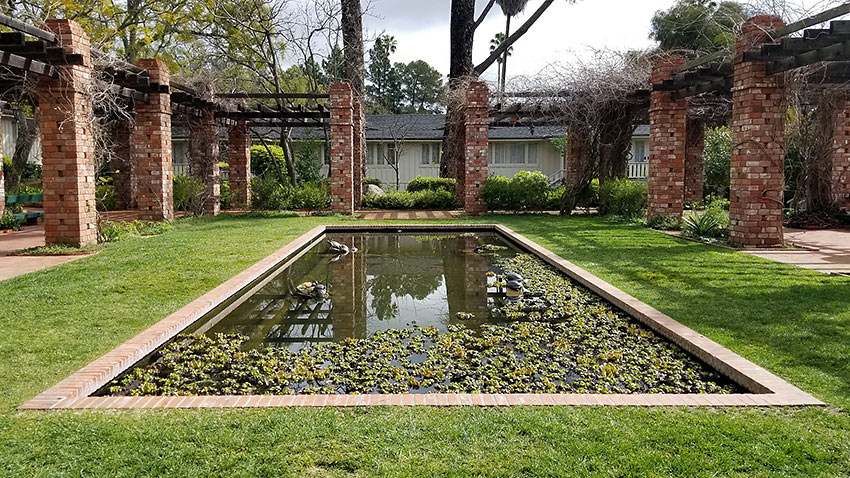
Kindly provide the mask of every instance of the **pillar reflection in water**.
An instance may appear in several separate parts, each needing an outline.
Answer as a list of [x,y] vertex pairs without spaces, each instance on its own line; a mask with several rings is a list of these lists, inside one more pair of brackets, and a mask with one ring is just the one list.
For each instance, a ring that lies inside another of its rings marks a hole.
[[366,261],[367,245],[363,235],[359,235],[334,236],[333,240],[345,245],[353,251],[330,263],[330,289],[332,308],[333,341],[339,341],[349,338],[366,338],[366,329]]

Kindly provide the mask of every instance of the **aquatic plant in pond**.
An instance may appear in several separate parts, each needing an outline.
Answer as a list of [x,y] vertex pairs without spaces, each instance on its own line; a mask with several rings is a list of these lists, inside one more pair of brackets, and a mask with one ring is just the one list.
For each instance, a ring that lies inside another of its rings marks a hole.
[[137,368],[112,386],[111,393],[138,395],[162,395],[398,393],[724,393],[736,392],[736,387],[706,366],[537,259],[526,254],[499,260],[499,265],[524,283],[522,298],[501,303],[496,312],[512,321],[501,325],[483,325],[476,329],[452,324],[444,334],[434,327],[379,330],[367,338],[325,343],[293,351],[283,348],[243,349],[247,337],[234,334],[207,336],[185,336],[161,350],[150,366]]

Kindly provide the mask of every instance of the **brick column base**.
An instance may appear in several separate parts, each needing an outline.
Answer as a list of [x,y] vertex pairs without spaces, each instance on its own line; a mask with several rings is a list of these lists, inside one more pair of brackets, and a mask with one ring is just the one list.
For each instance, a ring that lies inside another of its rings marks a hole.
[[705,142],[705,133],[704,122],[697,120],[688,120],[686,134],[687,138],[685,164],[685,181],[684,202],[690,202],[699,203],[703,201],[704,191],[704,164],[703,157]]
[[835,93],[835,110],[834,141],[832,161],[832,176],[831,181],[836,205],[841,208],[850,210],[850,108],[850,104],[846,93]]
[[477,215],[487,212],[487,205],[481,197],[481,189],[486,181],[488,176],[489,130],[489,91],[485,82],[475,81],[469,84],[466,95],[466,102],[465,151],[463,164],[457,169],[462,172],[457,179],[460,194],[458,198],[466,213]]
[[[687,119],[687,99],[674,99],[671,92],[661,91],[652,91],[651,96],[651,104],[649,113],[650,125],[648,192],[648,217],[679,217],[683,214],[684,193]],[[673,78],[674,70],[685,62],[682,57],[671,55],[659,61],[653,68],[652,79],[653,85]]]
[[[135,125],[131,146],[133,165],[133,190],[136,196],[136,206],[142,219],[154,221],[170,221],[174,220],[173,185],[172,113],[169,93],[158,93],[152,88],[149,102],[137,102],[135,106]],[[170,83],[169,71],[162,61],[155,59],[141,59],[136,65],[147,70],[151,81],[151,86],[160,85],[159,91],[167,90]]]
[[344,214],[354,214],[354,123],[353,119],[354,103],[352,89],[348,83],[338,83],[331,86],[329,103],[330,113],[330,141],[331,155],[330,174],[332,190],[332,211]]
[[203,210],[206,215],[217,216],[220,211],[220,178],[218,126],[215,119],[215,110],[208,108],[203,110],[201,117],[191,117],[190,122],[191,138],[190,142],[192,175],[202,180],[204,187]]
[[82,28],[75,22],[68,20],[48,20],[44,28],[56,34],[62,47],[67,53],[80,55],[80,60],[74,64],[56,66],[60,73],[58,78],[40,77],[37,86],[40,113],[39,122],[42,139],[45,238],[47,244],[65,244],[77,247],[97,243],[97,216],[95,194],[94,150],[95,142],[92,133],[93,106],[87,93],[89,84],[92,80],[92,71],[89,40]]
[[757,16],[744,24],[736,45],[736,57],[734,63],[733,110],[732,115],[733,147],[731,162],[731,194],[729,238],[731,242],[747,246],[765,247],[780,246],[784,243],[783,230],[784,152],[786,104],[783,75],[767,75],[765,62],[743,62],[743,52],[769,41],[768,32],[785,25],[781,18],[770,16]]
[[228,155],[229,155],[230,178],[229,182],[231,194],[231,206],[235,209],[248,209],[250,205],[251,193],[250,189],[251,175],[250,136],[246,121],[240,121],[238,125],[229,129]]

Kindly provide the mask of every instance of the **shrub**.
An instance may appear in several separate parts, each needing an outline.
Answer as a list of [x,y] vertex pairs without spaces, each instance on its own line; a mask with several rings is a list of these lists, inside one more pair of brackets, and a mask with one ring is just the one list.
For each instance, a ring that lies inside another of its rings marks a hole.
[[391,191],[382,196],[372,195],[364,197],[364,207],[375,209],[451,209],[458,207],[458,202],[454,193],[443,190],[433,191],[427,190],[413,192],[407,191]]
[[623,218],[627,220],[636,220],[642,216],[647,206],[647,187],[646,183],[632,181],[625,178],[607,180],[600,188],[599,192],[600,206],[604,214],[611,215]]
[[408,184],[407,189],[408,192],[414,192],[426,190],[433,191],[440,191],[438,190],[448,191],[454,193],[456,190],[456,180],[452,178],[444,178],[422,177],[421,176],[414,179]]
[[252,207],[256,210],[285,210],[298,209],[317,210],[329,207],[331,202],[330,182],[326,181],[314,183],[304,183],[296,189],[287,184],[281,184],[273,177],[257,177],[252,180]]
[[706,194],[724,197],[728,194],[730,182],[730,176],[732,141],[731,133],[728,127],[720,127],[706,130],[705,138],[704,161],[704,190]]
[[370,178],[366,178],[363,183],[365,185],[374,185],[380,187],[382,187],[383,183],[380,179],[372,177]]
[[599,194],[600,184],[598,179],[593,179],[582,191],[579,195],[577,202],[577,207],[588,208],[595,208],[599,207]]
[[204,185],[201,179],[192,176],[184,175],[175,175],[173,181],[173,197],[175,209],[186,212],[195,214],[199,214],[203,207]]
[[296,172],[299,182],[318,182],[321,178],[322,156],[321,158],[322,142],[313,136],[308,138],[295,144],[295,166]]
[[729,212],[730,206],[730,200],[725,198],[714,196],[708,196],[706,199],[707,208],[712,209],[721,209]]
[[21,226],[19,221],[9,214],[5,214],[0,217],[0,230],[16,230],[14,231],[20,230]]
[[117,201],[115,188],[113,186],[111,177],[99,177],[96,186],[96,203],[98,211],[109,211],[117,209]]
[[716,208],[711,208],[702,213],[692,213],[684,220],[683,233],[688,236],[698,238],[713,238],[724,237],[727,233],[729,222],[728,213],[722,209]]
[[530,211],[541,211],[552,207],[553,194],[548,185],[548,178],[539,171],[521,171],[512,179],[501,177],[490,177],[482,188],[481,195],[491,210]]
[[683,226],[683,219],[679,216],[655,216],[647,220],[647,227],[658,230],[665,230],[670,231],[681,230]]
[[268,145],[267,147],[262,145],[256,145],[251,147],[251,165],[252,175],[256,177],[271,177],[280,182],[288,181],[288,176],[283,148],[277,145]]
[[220,184],[220,205],[221,209],[230,209],[231,205],[231,190],[228,181],[222,181]]
[[20,184],[13,190],[7,192],[8,195],[38,195],[43,194],[43,188],[25,184]]

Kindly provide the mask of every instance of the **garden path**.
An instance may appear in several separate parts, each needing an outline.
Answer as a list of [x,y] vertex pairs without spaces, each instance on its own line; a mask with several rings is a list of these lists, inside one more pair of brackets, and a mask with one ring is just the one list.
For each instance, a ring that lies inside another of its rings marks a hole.
[[45,245],[45,234],[43,225],[25,227],[20,231],[0,234],[0,281],[12,278],[21,275],[73,261],[86,256],[8,256],[11,252],[34,247],[40,247]]
[[744,252],[760,257],[826,273],[843,274],[850,274],[850,229],[814,230],[786,229],[785,228],[785,240],[802,249],[774,250],[765,251],[749,250]]

